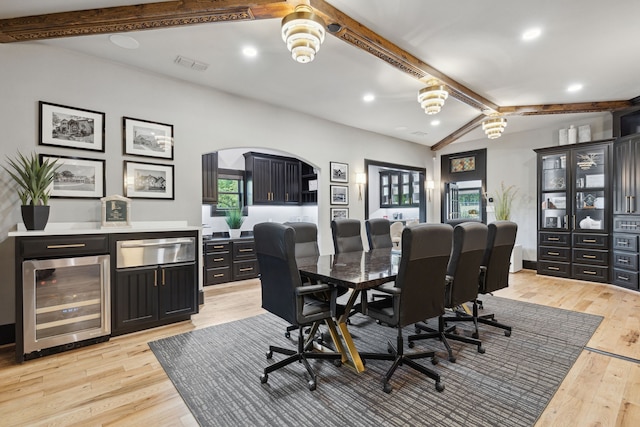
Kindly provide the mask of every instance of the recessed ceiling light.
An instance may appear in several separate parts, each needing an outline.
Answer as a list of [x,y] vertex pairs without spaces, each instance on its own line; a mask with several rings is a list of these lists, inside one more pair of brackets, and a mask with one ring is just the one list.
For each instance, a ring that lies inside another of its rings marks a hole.
[[575,92],[580,91],[583,87],[583,85],[578,83],[574,84],[571,84],[567,89],[568,92]]
[[366,102],[371,102],[375,100],[375,96],[372,94],[366,94],[363,96],[363,100]]
[[127,49],[137,49],[139,46],[139,42],[132,37],[124,35],[114,34],[109,36],[110,42],[119,47]]
[[526,41],[529,41],[538,38],[541,34],[541,29],[539,28],[533,28],[526,30],[522,35],[522,39]]
[[439,120],[435,119],[437,120],[433,120],[429,123],[433,126],[438,126],[440,124],[440,120]]
[[255,47],[248,46],[243,48],[242,53],[247,57],[253,57],[257,56],[257,49],[253,48]]

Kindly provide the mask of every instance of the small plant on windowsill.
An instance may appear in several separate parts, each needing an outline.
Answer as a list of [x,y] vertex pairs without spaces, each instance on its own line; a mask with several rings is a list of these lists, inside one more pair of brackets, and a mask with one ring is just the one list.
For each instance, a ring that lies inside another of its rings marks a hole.
[[241,227],[245,219],[242,215],[242,210],[238,209],[231,209],[226,212],[225,220],[229,228],[229,234],[231,238],[236,238],[240,237],[241,233]]
[[514,185],[505,186],[504,182],[501,182],[500,190],[493,194],[494,202],[494,211],[496,220],[510,220],[511,214],[511,210],[513,202],[517,194],[518,190]]

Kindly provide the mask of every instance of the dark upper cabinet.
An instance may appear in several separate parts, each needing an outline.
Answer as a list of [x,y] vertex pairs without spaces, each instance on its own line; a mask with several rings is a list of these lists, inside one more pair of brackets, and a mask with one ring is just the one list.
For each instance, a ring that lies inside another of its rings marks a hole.
[[613,191],[613,212],[615,215],[628,214],[632,214],[636,215],[640,214],[640,206],[638,206],[640,193],[640,169],[637,165],[639,161],[640,151],[640,135],[637,134],[617,139],[614,145],[614,168]]
[[418,172],[406,171],[389,171],[380,171],[380,207],[419,207],[419,186],[420,180]]
[[217,203],[218,195],[218,185],[217,180],[218,176],[217,169],[217,153],[202,154],[202,203],[207,204],[213,204]]
[[248,204],[271,204],[275,205],[292,204],[299,204],[301,199],[301,162],[296,159],[251,152],[244,153],[245,159],[246,181],[246,191]]

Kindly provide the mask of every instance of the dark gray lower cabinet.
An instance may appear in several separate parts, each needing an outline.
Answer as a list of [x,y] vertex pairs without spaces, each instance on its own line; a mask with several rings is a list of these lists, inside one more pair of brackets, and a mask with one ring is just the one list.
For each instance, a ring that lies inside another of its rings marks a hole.
[[233,240],[224,240],[222,239],[205,242],[203,250],[204,256],[204,286],[254,278],[258,277],[259,270],[255,250],[255,241],[250,238],[241,238]]
[[639,265],[638,240],[638,235],[622,233],[614,233],[613,238],[613,272],[612,283],[616,285],[635,290],[640,290],[638,269]]
[[112,291],[112,335],[119,335],[183,320],[188,320],[192,314],[197,313],[197,298],[196,263],[189,263],[160,266],[133,268],[116,271]]

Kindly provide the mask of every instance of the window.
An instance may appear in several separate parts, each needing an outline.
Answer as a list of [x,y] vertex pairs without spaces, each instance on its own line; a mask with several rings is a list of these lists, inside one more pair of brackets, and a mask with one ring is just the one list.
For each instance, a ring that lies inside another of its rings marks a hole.
[[218,203],[212,207],[212,216],[224,216],[229,209],[234,209],[238,208],[242,209],[244,214],[246,214],[246,203],[244,191],[244,171],[240,170],[235,170],[219,169],[217,182],[218,192]]

